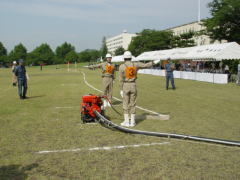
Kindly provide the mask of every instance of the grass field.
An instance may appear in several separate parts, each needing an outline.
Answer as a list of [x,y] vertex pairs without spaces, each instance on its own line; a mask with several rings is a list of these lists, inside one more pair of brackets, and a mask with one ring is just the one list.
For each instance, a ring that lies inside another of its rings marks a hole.
[[[29,100],[20,100],[17,94],[17,88],[11,86],[11,74],[10,69],[0,69],[0,180],[63,180],[94,179],[98,180],[107,179],[111,180],[120,179],[157,179],[169,180],[176,179],[186,180],[201,179],[222,179],[231,180],[240,179],[240,148],[181,140],[126,134],[108,129],[98,124],[85,125],[80,122],[79,106],[82,95],[93,93],[100,94],[83,83],[83,75],[79,72],[84,70],[88,82],[97,88],[101,90],[101,82],[100,71],[91,71],[80,67],[76,73],[73,68],[69,73],[66,68],[57,69],[53,66],[49,66],[40,71],[38,67],[27,68],[30,79],[28,83],[29,88],[28,92]],[[186,80],[175,79],[177,90],[165,90],[165,78],[148,75],[140,75],[137,82],[138,90],[138,98],[137,105],[164,114],[170,114],[170,120],[166,121],[156,120],[142,120],[137,122],[135,129],[160,132],[167,132],[200,136],[235,140],[240,141],[240,88],[234,84],[222,85]],[[120,149],[88,151],[88,148],[98,147],[141,144],[150,143],[167,143],[153,146],[132,147]],[[115,123],[120,124],[124,119],[108,108],[106,115]],[[76,149],[81,147],[81,151],[71,152],[59,152],[44,154],[38,154],[39,151],[50,150]],[[114,85],[114,96],[120,98],[117,78]],[[121,102],[114,102],[116,109],[122,113]],[[137,110],[137,115],[146,114],[141,110]]]

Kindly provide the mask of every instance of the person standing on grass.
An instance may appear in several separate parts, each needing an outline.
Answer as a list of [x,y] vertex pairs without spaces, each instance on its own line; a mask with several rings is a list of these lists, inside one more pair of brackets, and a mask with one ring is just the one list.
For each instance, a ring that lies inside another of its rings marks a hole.
[[137,90],[136,84],[137,74],[138,69],[141,69],[153,67],[153,65],[158,63],[161,61],[159,60],[155,60],[154,62],[150,62],[145,64],[140,62],[132,62],[132,55],[130,51],[126,51],[123,56],[124,56],[124,64],[121,64],[119,68],[119,72],[120,92],[121,97],[122,95],[123,100],[124,120],[121,124],[123,126],[129,127],[133,127],[136,125],[135,120],[136,109],[135,106],[136,106]]
[[13,61],[12,72],[13,75],[12,80],[12,85],[15,86],[16,86],[17,82],[16,76],[15,75],[15,71],[17,66],[17,62],[15,61]]
[[169,79],[171,82],[172,87],[175,91],[174,77],[173,72],[175,68],[173,63],[171,63],[171,59],[169,57],[167,60],[167,64],[165,64],[165,68],[166,82],[166,90],[168,90],[169,86]]
[[27,77],[26,70],[24,65],[24,61],[21,59],[17,62],[19,62],[19,64],[16,68],[15,73],[16,78],[17,76],[18,88],[18,92],[20,99],[24,99],[28,98],[26,96],[28,86],[27,85]]
[[[96,65],[91,65],[90,64],[89,69],[100,68],[102,69],[102,77],[103,91],[103,95],[106,96],[111,103],[112,99],[113,83],[115,71],[115,64],[114,64],[111,62],[112,58],[111,54],[107,53],[109,54],[106,54],[106,62],[101,63]],[[110,103],[105,100],[104,99],[103,104],[104,108],[108,107],[106,106],[111,106]]]

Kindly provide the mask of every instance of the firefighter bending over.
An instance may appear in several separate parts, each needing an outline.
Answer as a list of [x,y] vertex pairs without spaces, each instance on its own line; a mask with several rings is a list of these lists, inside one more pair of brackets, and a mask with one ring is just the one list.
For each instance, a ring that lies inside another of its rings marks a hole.
[[119,70],[120,91],[120,95],[124,98],[123,99],[124,121],[120,124],[123,126],[130,127],[132,127],[136,125],[135,120],[135,116],[136,112],[135,108],[136,104],[137,92],[136,84],[137,74],[138,69],[150,68],[154,65],[152,64],[156,64],[160,62],[160,60],[156,60],[153,62],[146,63],[137,62],[133,62],[131,61],[132,57],[132,55],[130,51],[126,51],[124,54],[124,64],[120,65]]

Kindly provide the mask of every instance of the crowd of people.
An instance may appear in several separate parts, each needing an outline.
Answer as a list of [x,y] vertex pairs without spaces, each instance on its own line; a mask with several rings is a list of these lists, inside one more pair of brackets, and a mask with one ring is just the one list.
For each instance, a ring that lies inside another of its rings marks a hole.
[[[228,80],[230,80],[232,74],[231,73],[228,65],[223,65],[223,63],[222,61],[218,62],[214,61],[197,61],[184,60],[180,61],[176,61],[175,64],[175,70],[180,71],[193,72],[210,73],[227,74],[228,74]],[[165,67],[165,63],[164,63],[158,68],[162,69],[166,69]]]
[[[188,60],[186,61],[182,60],[184,61],[179,61],[175,62],[175,67],[177,71],[181,71],[198,72],[215,73],[229,74],[229,66],[227,65],[223,65],[223,63],[221,62],[213,62],[207,61],[209,62],[201,61],[192,61]],[[164,62],[160,67],[161,69],[165,69]]]

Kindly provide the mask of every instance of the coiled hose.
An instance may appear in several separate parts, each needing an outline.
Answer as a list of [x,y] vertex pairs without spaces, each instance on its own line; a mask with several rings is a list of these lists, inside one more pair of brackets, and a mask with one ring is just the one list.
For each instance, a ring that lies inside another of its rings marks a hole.
[[113,123],[103,116],[97,111],[94,111],[94,112],[98,118],[97,119],[98,122],[102,124],[106,125],[111,128],[127,133],[136,134],[140,134],[144,135],[161,137],[172,138],[181,139],[198,141],[203,142],[219,144],[223,145],[232,146],[240,146],[240,141],[225,140],[223,139],[208,138],[202,137],[194,136],[179,134],[165,133],[155,132],[145,131],[135,130],[123,127]]

